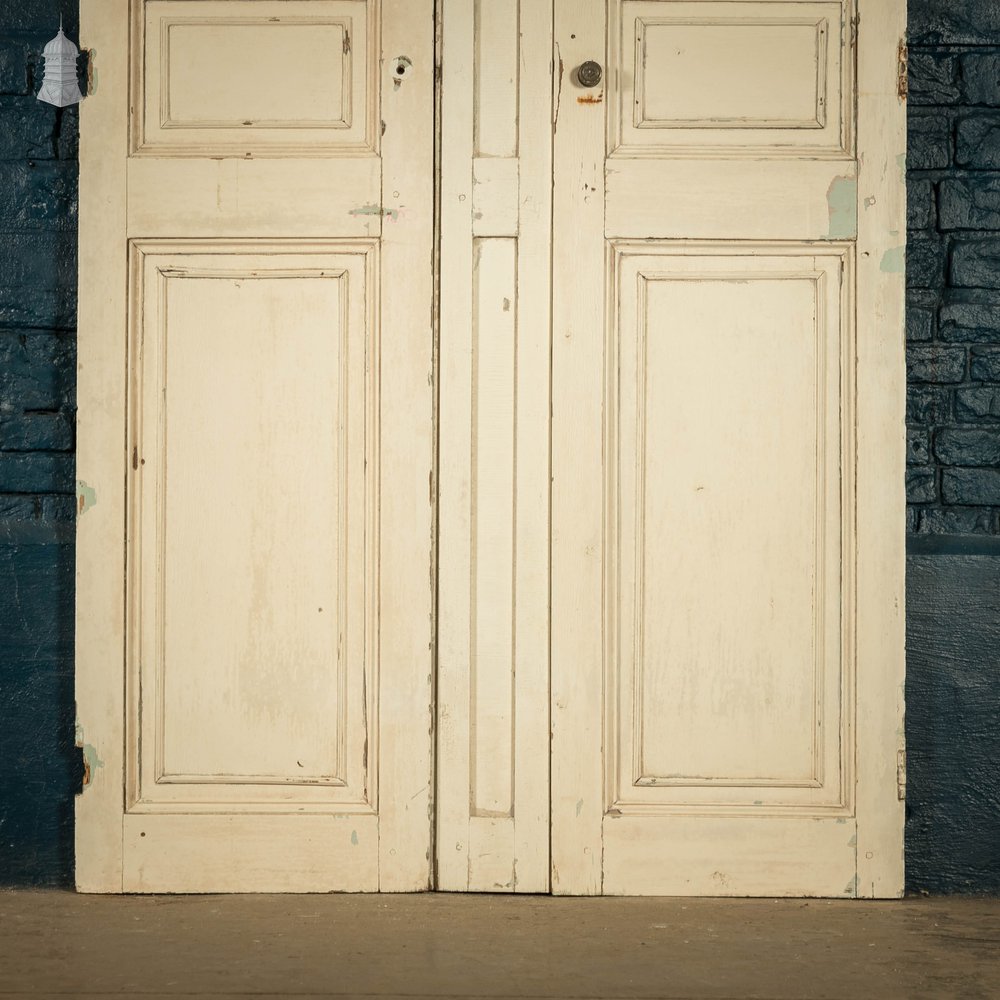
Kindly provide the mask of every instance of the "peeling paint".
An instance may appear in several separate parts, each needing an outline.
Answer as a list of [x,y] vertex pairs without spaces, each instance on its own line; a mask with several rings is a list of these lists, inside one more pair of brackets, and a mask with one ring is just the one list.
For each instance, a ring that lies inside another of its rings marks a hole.
[[94,772],[104,766],[104,761],[100,759],[94,746],[85,742],[82,725],[78,722],[75,728],[75,746],[82,751],[83,763],[83,776],[82,785],[84,789],[90,785]]
[[901,179],[905,181],[906,179],[906,152],[896,155],[896,162],[900,171]]
[[394,221],[398,220],[400,209],[388,209],[374,203],[370,203],[351,210],[347,213],[353,216],[376,216],[387,217]]
[[899,246],[888,249],[884,252],[880,264],[880,270],[885,273],[903,273],[905,268],[905,246]]
[[603,103],[603,94],[599,94],[595,95],[585,95],[577,97],[577,102],[582,105],[595,105]]
[[82,515],[88,510],[97,504],[96,490],[92,487],[82,480],[77,480],[76,485],[77,507],[78,516]]
[[839,176],[831,181],[827,194],[829,214],[829,237],[834,239],[843,238],[854,238],[857,234],[857,179],[853,177]]
[[96,67],[95,65],[96,49],[90,48],[81,50],[81,54],[86,57],[85,88],[84,96],[90,96],[96,93],[98,80]]

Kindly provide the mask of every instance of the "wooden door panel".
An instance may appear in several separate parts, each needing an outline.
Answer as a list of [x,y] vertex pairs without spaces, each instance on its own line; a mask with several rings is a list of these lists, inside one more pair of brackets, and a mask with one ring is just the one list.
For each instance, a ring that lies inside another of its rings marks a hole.
[[[552,661],[552,888],[561,893],[896,895],[901,891],[901,810],[891,777],[901,744],[902,424],[901,279],[889,263],[903,231],[903,110],[891,73],[902,31],[902,4],[824,0],[555,0],[558,60],[553,200]],[[604,57],[607,71],[598,86],[584,87],[576,73],[583,62]],[[886,462],[876,467],[872,442],[882,447]]]
[[147,0],[133,5],[133,47],[138,56],[133,63],[132,151],[134,155],[163,156],[355,155],[378,150],[378,3],[374,0],[259,0],[253,4],[222,0]]
[[[377,244],[267,244],[249,241],[206,248],[196,242],[133,243],[132,401],[138,488],[133,492],[129,651],[130,726],[125,739],[134,752],[126,778],[131,811],[228,803],[232,811],[282,806],[374,812],[378,756],[368,750],[368,719],[377,720],[376,619],[378,540],[376,459],[378,342],[374,328]],[[308,427],[309,448],[299,447],[303,428]]]
[[698,155],[736,152],[760,156],[851,155],[853,138],[853,59],[842,57],[843,39],[851,37],[851,1],[805,2],[798,0],[757,0],[670,2],[659,0],[616,0],[609,4],[609,71],[613,89],[609,107],[609,151],[612,156],[647,155]]
[[759,245],[721,250],[712,245],[643,243],[612,245],[607,390],[605,608],[608,722],[608,811],[613,814],[738,811],[848,811],[853,755],[848,699],[853,663],[842,654],[852,646],[841,609],[851,605],[852,528],[843,518],[851,414],[852,356],[849,348],[852,320],[850,247],[825,245]]
[[428,888],[431,870],[432,511],[433,429],[433,5],[423,0],[90,0],[82,6],[82,36],[101,54],[101,84],[84,105],[81,153],[80,475],[99,498],[98,516],[79,522],[78,701],[81,733],[99,762],[77,804],[77,875],[80,888],[97,891],[396,891]]
[[438,647],[438,886],[444,890],[542,892],[548,890],[548,420],[551,157],[551,5],[533,0],[445,0],[442,9],[441,311]]

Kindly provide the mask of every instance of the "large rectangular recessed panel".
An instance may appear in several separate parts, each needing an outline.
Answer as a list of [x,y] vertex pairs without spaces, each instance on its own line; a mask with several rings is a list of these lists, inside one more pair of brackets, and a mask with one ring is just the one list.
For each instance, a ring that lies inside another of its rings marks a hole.
[[842,50],[849,13],[846,0],[830,2],[752,2],[618,0],[610,23],[610,49],[620,75],[612,146],[623,155],[672,151],[721,149],[804,155],[809,152],[846,153],[848,145],[850,62]]
[[128,645],[133,758],[128,779],[132,810],[238,808],[371,808],[374,747],[368,743],[375,708],[375,372],[373,244],[216,244],[144,242],[133,247],[133,329],[130,365],[136,487],[130,507],[129,581],[131,617]]
[[198,0],[146,0],[135,8],[133,43],[143,58],[135,60],[133,119],[133,152],[157,155],[326,155],[373,150],[376,89],[373,46],[377,0]]
[[849,530],[843,519],[849,366],[841,357],[841,343],[849,343],[849,261],[846,247],[683,248],[622,243],[613,249],[614,317],[609,350],[618,379],[610,384],[608,532],[608,658],[611,732],[615,732],[610,801],[611,808],[845,808],[849,685],[846,631],[850,604],[840,564]]

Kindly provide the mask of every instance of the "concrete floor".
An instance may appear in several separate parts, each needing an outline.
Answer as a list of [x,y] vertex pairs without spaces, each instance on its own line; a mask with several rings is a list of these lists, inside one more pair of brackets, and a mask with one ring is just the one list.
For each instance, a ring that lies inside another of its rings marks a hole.
[[1000,899],[943,898],[884,903],[808,900],[600,899],[435,895],[396,897],[358,896],[282,896],[93,897],[47,892],[0,892],[0,997],[254,997],[502,998],[908,998],[1000,998]]

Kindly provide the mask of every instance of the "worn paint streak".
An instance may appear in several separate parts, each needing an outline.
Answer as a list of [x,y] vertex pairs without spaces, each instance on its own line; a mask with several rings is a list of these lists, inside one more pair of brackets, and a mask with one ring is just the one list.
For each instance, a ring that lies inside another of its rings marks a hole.
[[880,262],[880,270],[885,273],[903,273],[905,268],[905,246],[896,246],[885,251]]
[[84,481],[78,480],[76,484],[77,508],[78,516],[83,514],[92,507],[96,505],[96,490]]
[[398,219],[400,209],[388,209],[374,203],[370,203],[351,210],[347,213],[353,216],[378,216],[387,217],[394,221]]
[[854,238],[857,234],[857,178],[841,176],[833,179],[829,185],[827,196],[829,215],[829,227],[828,234],[831,239]]

